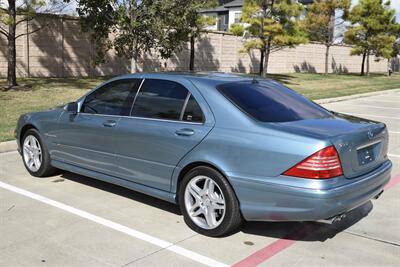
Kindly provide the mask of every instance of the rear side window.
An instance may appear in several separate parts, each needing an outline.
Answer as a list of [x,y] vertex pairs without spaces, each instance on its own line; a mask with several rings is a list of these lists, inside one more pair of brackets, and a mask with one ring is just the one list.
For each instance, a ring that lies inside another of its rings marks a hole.
[[199,105],[193,96],[194,95],[190,95],[182,118],[183,121],[196,122],[203,122],[204,120],[203,114],[201,109]]
[[136,98],[133,109],[132,116],[151,118],[174,120],[179,120],[184,104],[186,98],[189,93],[187,89],[178,83],[166,80],[150,79],[146,79],[143,84]]
[[130,110],[132,102],[137,90],[140,79],[125,79],[111,82],[99,88],[87,96],[84,101],[81,112],[86,113],[96,114],[115,115],[129,115]]
[[243,111],[255,119],[262,122],[284,122],[308,119],[319,119],[333,116],[328,111],[297,93],[279,84],[273,84],[262,81],[253,82],[247,81],[245,82],[240,82],[223,84],[218,86],[217,89],[227,98]]

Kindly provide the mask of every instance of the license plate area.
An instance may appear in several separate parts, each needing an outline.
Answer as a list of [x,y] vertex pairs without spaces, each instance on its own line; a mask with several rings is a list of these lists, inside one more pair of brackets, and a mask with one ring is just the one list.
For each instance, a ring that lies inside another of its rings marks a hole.
[[370,146],[362,148],[357,150],[358,158],[358,162],[360,166],[363,166],[368,164],[374,161],[375,159],[374,150],[374,146],[376,145],[370,145]]

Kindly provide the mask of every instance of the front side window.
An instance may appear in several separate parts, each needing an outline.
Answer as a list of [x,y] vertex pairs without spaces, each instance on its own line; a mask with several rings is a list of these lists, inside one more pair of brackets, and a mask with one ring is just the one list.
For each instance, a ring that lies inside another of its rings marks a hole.
[[309,119],[317,119],[331,117],[331,113],[320,106],[297,93],[279,84],[273,84],[262,81],[253,82],[247,81],[243,82],[228,83],[220,85],[217,88],[223,95],[243,111],[255,119],[262,122],[284,122]]
[[113,115],[128,115],[130,111],[132,101],[136,93],[138,87],[139,79],[126,79],[124,80],[119,80],[111,82],[99,88],[95,91],[88,95],[85,99],[81,109],[82,113],[98,114]]
[[143,84],[137,96],[133,107],[132,116],[139,117],[173,120],[179,120],[186,98],[189,93],[187,89],[178,83],[166,80],[150,79],[146,79]]

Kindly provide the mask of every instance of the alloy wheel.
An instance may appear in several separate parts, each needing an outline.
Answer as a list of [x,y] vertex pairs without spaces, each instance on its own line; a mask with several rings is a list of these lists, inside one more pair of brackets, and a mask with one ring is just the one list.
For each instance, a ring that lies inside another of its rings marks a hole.
[[29,135],[24,139],[23,150],[23,156],[25,163],[29,170],[33,172],[37,172],[40,168],[42,163],[42,150],[40,144],[38,140],[35,136],[31,135]]
[[185,191],[184,198],[185,207],[192,221],[198,226],[204,229],[213,229],[219,226],[223,221],[226,211],[226,202],[222,190],[214,180],[206,176],[197,176],[192,178],[186,186]]

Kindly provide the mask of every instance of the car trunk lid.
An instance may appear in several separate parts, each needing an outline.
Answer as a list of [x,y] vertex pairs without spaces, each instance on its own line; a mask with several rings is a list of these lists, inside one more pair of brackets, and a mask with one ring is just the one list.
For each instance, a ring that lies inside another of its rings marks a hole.
[[385,124],[342,114],[334,113],[333,118],[328,118],[312,120],[303,120],[281,123],[274,123],[273,126],[279,129],[306,136],[330,141],[335,147],[339,154],[342,166],[344,177],[351,179],[371,171],[381,165],[387,159],[388,139],[388,133]]

